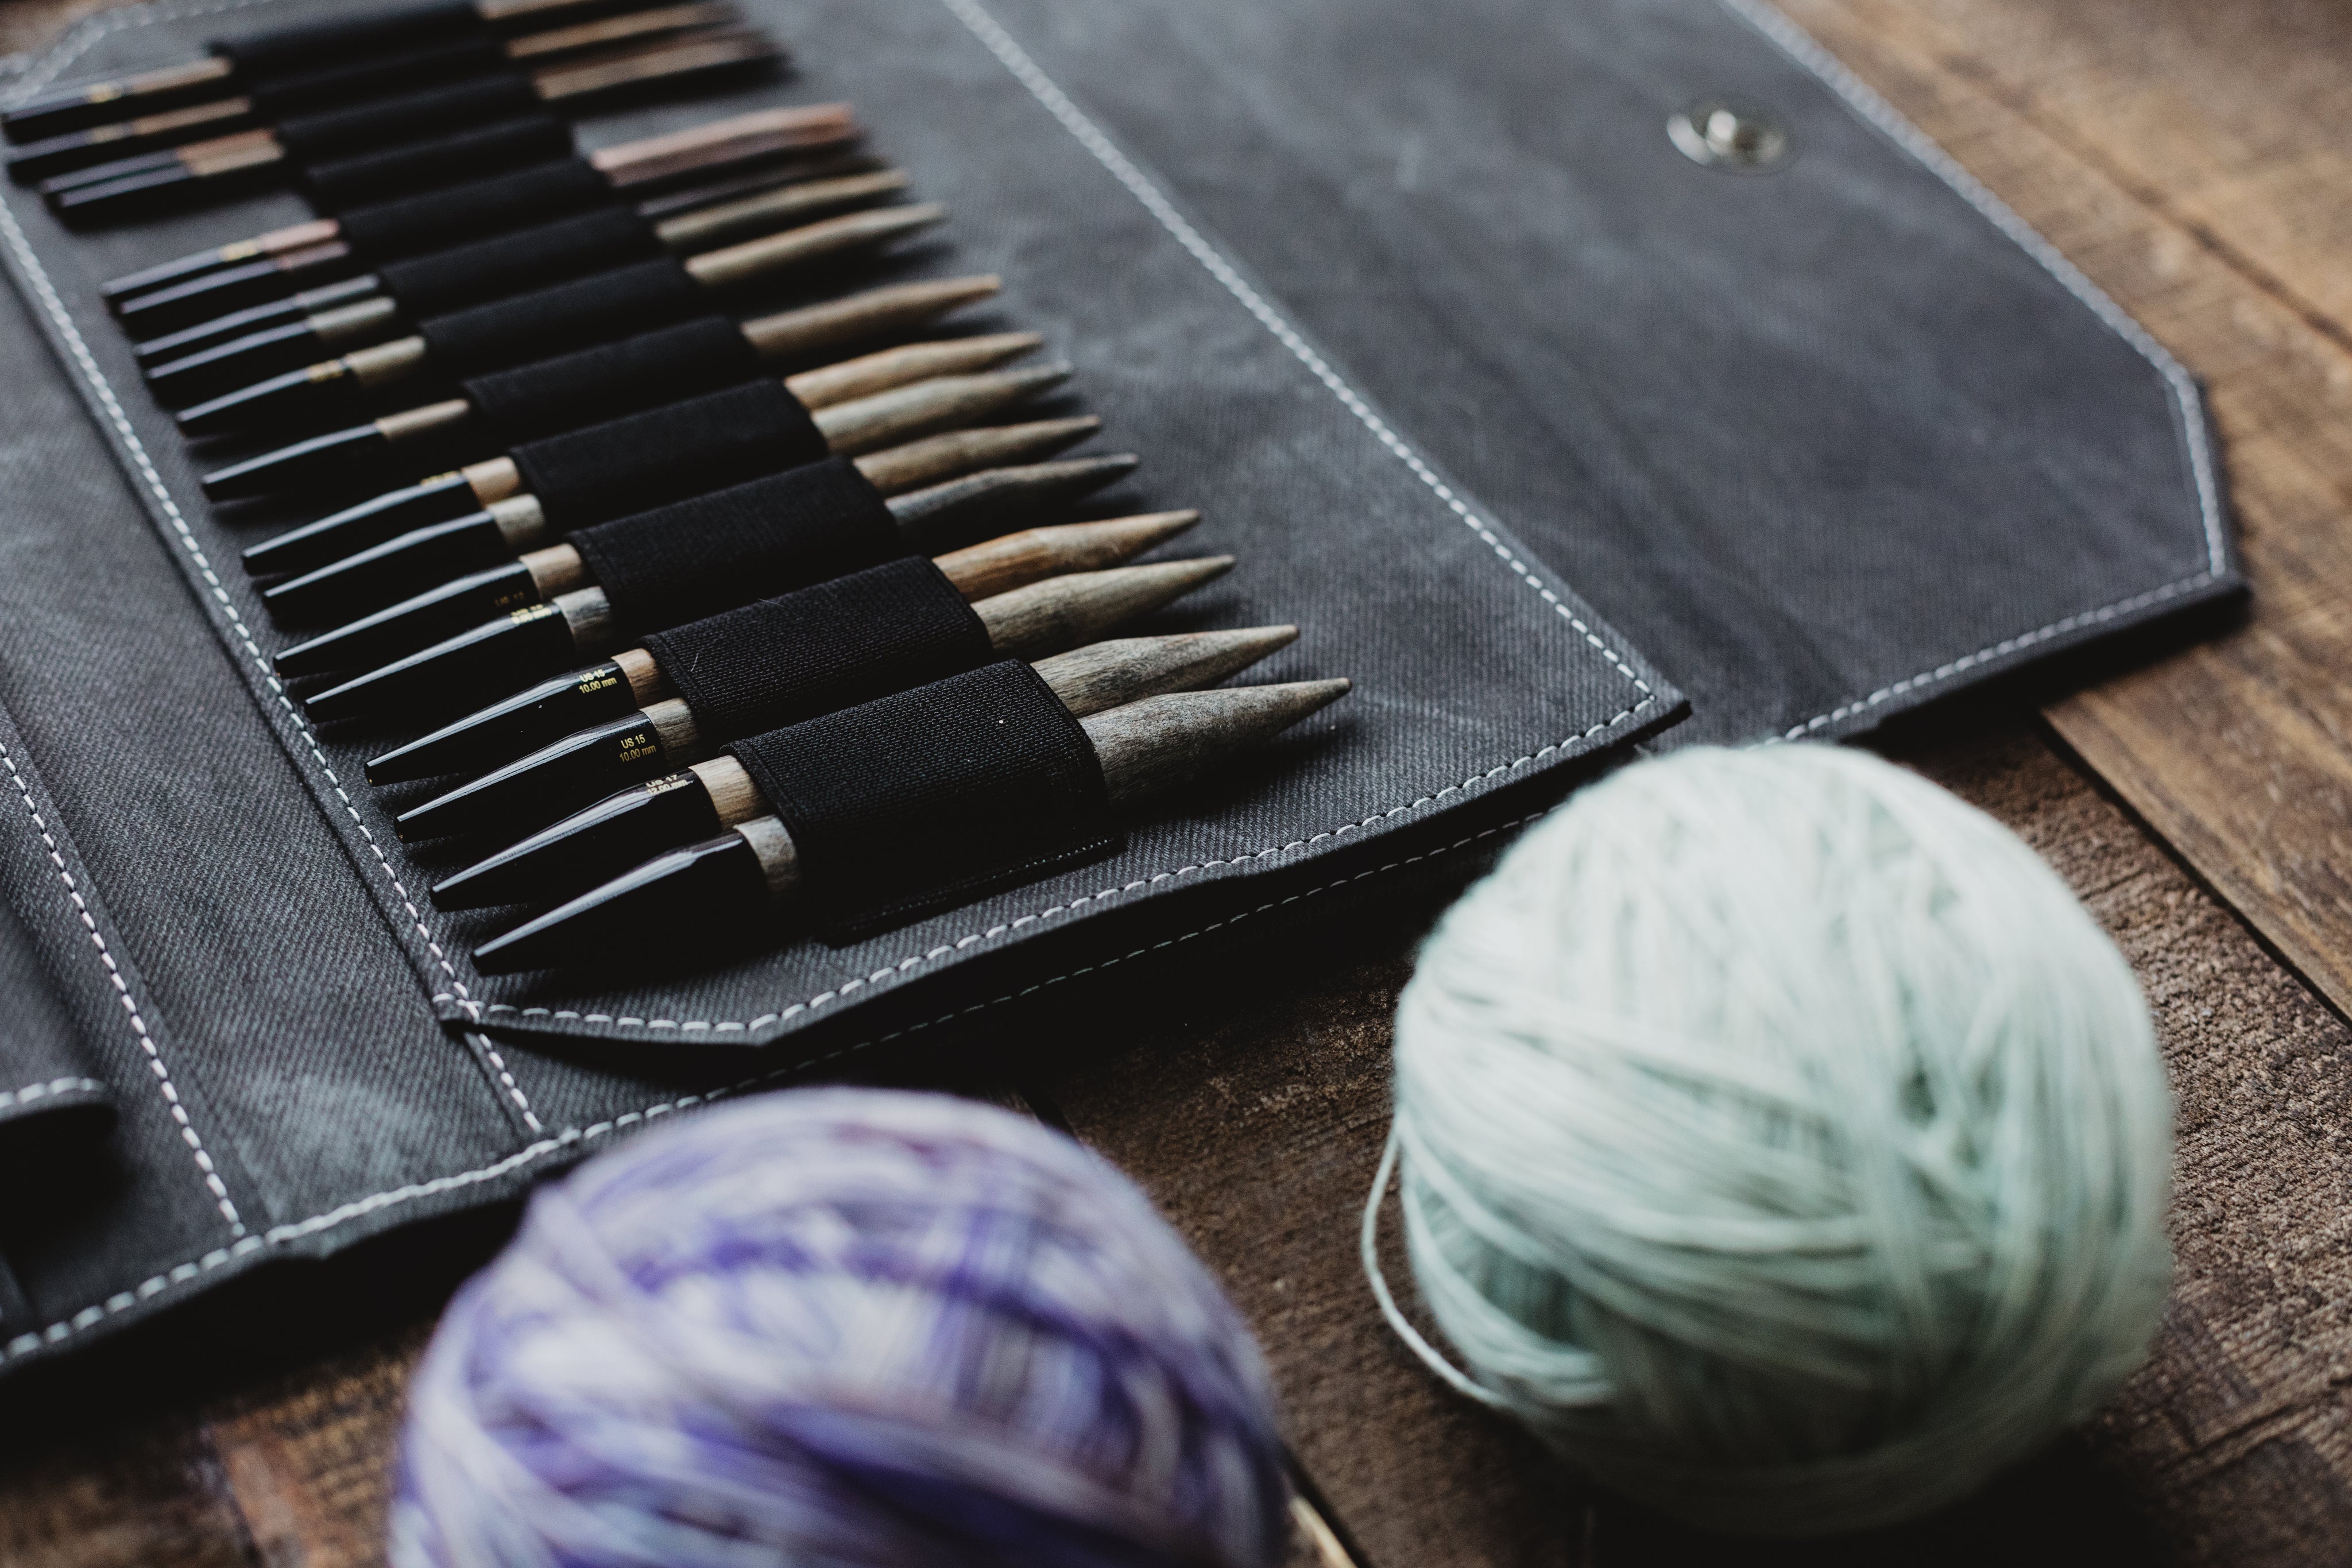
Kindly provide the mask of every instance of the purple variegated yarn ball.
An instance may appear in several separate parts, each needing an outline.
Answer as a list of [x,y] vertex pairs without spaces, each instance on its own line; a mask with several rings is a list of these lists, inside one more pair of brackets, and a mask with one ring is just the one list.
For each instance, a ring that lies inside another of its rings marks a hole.
[[828,1088],[780,1093],[706,1113],[595,1161],[537,1196],[509,1249],[456,1296],[412,1384],[391,1552],[400,1568],[741,1568],[752,1565],[1013,1565],[1023,1568],[1270,1568],[1285,1555],[1288,1499],[1270,1382],[1248,1331],[1204,1268],[1133,1185],[1073,1141],[1030,1120],[971,1101],[904,1092]]

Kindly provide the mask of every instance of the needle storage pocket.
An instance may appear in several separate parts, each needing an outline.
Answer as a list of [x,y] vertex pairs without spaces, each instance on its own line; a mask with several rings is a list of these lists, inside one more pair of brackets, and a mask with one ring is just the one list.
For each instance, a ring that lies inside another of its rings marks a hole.
[[[2241,591],[2201,414],[2185,374],[1781,23],[1738,0],[1501,1],[1435,11],[1397,0],[1317,0],[1275,12],[1242,0],[905,0],[810,12],[750,0],[745,14],[793,46],[793,100],[855,107],[803,136],[839,154],[857,130],[947,220],[919,243],[834,251],[859,290],[939,289],[879,337],[847,310],[771,359],[752,326],[846,299],[813,270],[740,313],[756,374],[682,263],[656,256],[425,333],[453,448],[289,518],[281,497],[217,506],[102,291],[110,280],[341,213],[370,266],[431,235],[614,209],[604,156],[628,147],[629,203],[704,175],[666,162],[708,116],[778,110],[774,83],[567,120],[495,121],[415,158],[469,183],[393,205],[397,162],[144,224],[67,225],[35,193],[0,190],[5,256],[25,305],[0,334],[28,375],[0,536],[38,540],[0,571],[0,697],[122,722],[49,724],[43,767],[69,780],[126,955],[148,966],[198,1125],[238,1216],[225,1218],[172,1127],[126,1145],[127,1190],[159,1205],[22,1284],[41,1322],[131,1322],[251,1265],[495,1198],[656,1110],[916,1030],[951,1031],[1076,974],[1216,962],[1221,942],[1283,943],[1330,904],[1477,852],[1635,743],[1851,734],[1973,681]],[[449,852],[402,839],[401,817],[563,736],[530,728],[553,713],[629,728],[669,701],[723,729],[797,715],[795,685],[868,633],[859,680],[904,653],[910,691],[828,686],[847,706],[685,755],[574,836],[656,862],[679,853],[745,898],[792,899],[804,925],[652,975],[499,947],[554,911],[520,841]],[[858,571],[957,580],[947,556],[1040,528],[1155,519],[1167,533],[1104,572],[1232,560],[1092,646],[1201,684],[1081,715],[1103,672],[978,645],[936,591],[938,645],[846,600],[766,653],[678,623]],[[540,664],[411,723],[321,699],[357,675],[266,596],[279,581],[446,526],[489,597]],[[1056,368],[1020,395],[1068,397],[869,449],[779,381],[897,343],[1034,331]],[[1693,102],[1731,92],[1769,105],[1792,154],[1756,174],[1693,162],[1670,130]],[[1129,800],[1158,737],[1275,690],[1248,757]],[[147,14],[79,37],[54,72],[125,72],[198,51],[200,26]],[[544,433],[634,388],[651,410]],[[505,880],[433,891],[511,851]],[[22,1354],[68,1354],[89,1326]]]

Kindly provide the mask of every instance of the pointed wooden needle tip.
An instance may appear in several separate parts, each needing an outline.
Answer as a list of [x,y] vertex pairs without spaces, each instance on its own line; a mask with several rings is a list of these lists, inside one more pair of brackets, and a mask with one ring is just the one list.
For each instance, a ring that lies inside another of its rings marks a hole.
[[1036,672],[1076,717],[1080,718],[1151,695],[1211,686],[1253,665],[1297,640],[1297,627],[1283,625],[1102,641],[1036,663]]
[[1002,653],[1031,656],[1089,643],[1119,623],[1153,612],[1230,570],[1234,557],[1217,556],[1063,574],[977,601],[974,606],[995,650]]
[[1202,514],[1199,510],[1188,508],[1060,527],[1092,529],[1127,554],[1138,554],[1189,531],[1200,522]]
[[1340,678],[1262,686],[1226,687],[1152,696],[1081,719],[1100,760],[1112,801],[1135,800],[1181,786],[1222,759],[1265,741],[1350,692],[1351,682]]

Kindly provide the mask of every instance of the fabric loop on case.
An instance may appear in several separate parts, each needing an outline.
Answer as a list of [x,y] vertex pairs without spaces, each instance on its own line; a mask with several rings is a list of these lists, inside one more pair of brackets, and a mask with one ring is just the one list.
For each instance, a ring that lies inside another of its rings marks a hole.
[[605,592],[621,624],[642,631],[677,626],[771,594],[781,594],[908,555],[887,503],[846,457],[807,464],[631,516],[578,529],[567,536]]
[[995,658],[983,623],[947,578],[928,559],[911,557],[646,635],[644,644],[690,708],[706,740],[730,739],[787,726],[978,668]]
[[420,320],[415,329],[430,345],[436,368],[457,376],[509,368],[628,333],[640,332],[708,312],[710,300],[675,258],[663,256]]
[[899,925],[997,886],[1014,884],[1109,851],[1118,844],[1098,760],[1083,729],[1028,664],[1008,660],[735,743],[728,747],[793,836],[806,908],[816,933],[835,945]]
[[497,39],[484,33],[284,76],[246,86],[245,91],[264,120],[281,120],[289,116],[356,103],[394,91],[404,91],[509,69],[505,54]]
[[509,454],[553,528],[567,529],[617,517],[815,460],[825,453],[823,439],[805,409],[773,381],[761,381],[513,447]]
[[650,227],[632,209],[615,204],[381,266],[377,275],[384,288],[414,319],[430,317],[660,255],[660,246]]
[[303,180],[316,205],[334,214],[347,207],[405,195],[568,155],[572,150],[571,127],[565,120],[543,112],[488,124],[460,133],[310,164],[302,171]]
[[281,119],[274,134],[296,162],[306,166],[332,157],[410,142],[535,112],[541,102],[527,76],[509,69],[445,86]]
[[427,4],[394,6],[347,16],[280,26],[216,39],[209,45],[210,51],[231,59],[245,81],[257,82],[363,58],[387,51],[404,51],[446,40],[484,34],[488,29],[473,0],[435,0]]
[[341,237],[363,258],[376,264],[426,254],[483,236],[499,234],[594,208],[622,204],[608,181],[583,159],[566,157],[401,198],[351,206],[341,215]]
[[[541,437],[749,382],[762,375],[758,357],[736,323],[725,317],[711,316],[463,381],[461,388],[485,423],[504,444]],[[397,295],[393,267],[381,274]],[[614,214],[635,222],[635,214],[621,211]]]

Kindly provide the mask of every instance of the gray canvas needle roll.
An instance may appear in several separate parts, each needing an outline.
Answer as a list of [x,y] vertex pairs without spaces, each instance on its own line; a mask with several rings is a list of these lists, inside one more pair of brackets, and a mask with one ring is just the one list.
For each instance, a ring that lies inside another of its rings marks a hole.
[[1883,1525],[1953,1501],[2094,1411],[2137,1364],[2154,1333],[2168,1275],[2169,1098],[2145,1003],[2125,959],[2049,868],[2008,830],[1916,776],[1860,753],[1808,745],[1744,752],[1696,749],[1624,770],[1538,826],[1441,924],[1399,1006],[1395,1127],[1374,1200],[1401,1166],[1406,1242],[1423,1300],[1471,1375],[1447,1365],[1393,1306],[1365,1226],[1366,1261],[1393,1327],[1458,1389],[1518,1416],[1572,1462],[1660,1509],[1707,1528],[1796,1536]]

